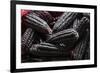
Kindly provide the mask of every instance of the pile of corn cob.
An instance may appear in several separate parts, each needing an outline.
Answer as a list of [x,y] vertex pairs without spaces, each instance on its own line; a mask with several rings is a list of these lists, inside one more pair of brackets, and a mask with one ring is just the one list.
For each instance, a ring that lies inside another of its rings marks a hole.
[[21,56],[22,62],[35,62],[52,61],[70,60],[81,60],[90,59],[90,14],[88,13],[69,12],[66,11],[66,12],[41,11],[23,10],[22,9],[21,16],[21,35]]

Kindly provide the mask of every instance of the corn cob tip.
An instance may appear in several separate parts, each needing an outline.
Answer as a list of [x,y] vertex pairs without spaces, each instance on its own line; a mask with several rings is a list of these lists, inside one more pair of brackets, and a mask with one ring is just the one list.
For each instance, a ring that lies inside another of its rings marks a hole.
[[32,48],[31,46],[30,51],[37,51],[37,45],[32,45]]
[[75,36],[76,38],[77,36],[77,40],[79,38],[79,34],[75,29],[71,28],[72,29],[67,29],[69,30],[73,32],[74,32]]
[[47,29],[49,32],[49,34],[52,34],[52,29],[48,28]]

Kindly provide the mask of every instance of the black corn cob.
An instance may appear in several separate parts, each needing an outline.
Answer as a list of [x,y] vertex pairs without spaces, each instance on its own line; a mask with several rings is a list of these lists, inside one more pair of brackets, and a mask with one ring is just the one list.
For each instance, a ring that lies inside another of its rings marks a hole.
[[64,51],[59,51],[59,48],[52,44],[46,43],[42,43],[40,44],[32,45],[32,47],[30,49],[30,55],[36,56],[39,57],[66,57],[70,54],[68,52]]
[[52,32],[51,28],[49,26],[46,22],[47,21],[45,21],[36,15],[32,13],[28,14],[22,19],[26,22],[26,25],[30,26],[30,27],[35,29],[37,31],[42,33],[51,34]]
[[74,24],[73,27],[79,34],[79,36],[83,36],[81,35],[87,30],[85,29],[90,27],[89,23],[90,23],[89,19],[87,17],[83,17],[78,23],[79,24]]
[[31,47],[33,42],[35,39],[35,35],[34,31],[30,28],[27,28],[21,39],[21,42],[22,54],[25,53],[27,53],[28,52],[30,47]]
[[57,32],[65,29],[69,27],[75,19],[77,17],[78,13],[70,12],[67,12],[63,13],[63,14],[56,22],[53,28],[53,32]]
[[89,32],[87,32],[86,37],[85,35],[85,39],[84,37],[76,46],[74,50],[73,48],[72,54],[74,59],[77,60],[82,60],[84,55],[87,48],[87,46],[89,41],[90,35],[89,37]]
[[45,50],[50,51],[48,50],[53,51],[58,51],[57,45],[56,47],[55,45],[48,43],[42,43],[34,45],[38,50],[43,50],[47,51]]
[[47,11],[32,11],[37,14],[37,16],[41,17],[40,18],[44,20],[49,24],[53,21],[53,18],[51,14]]
[[77,32],[73,29],[68,29],[61,31],[51,35],[51,36],[46,42],[52,43],[55,44],[61,43],[66,44],[67,47],[72,47],[74,43],[78,40],[79,36]]

